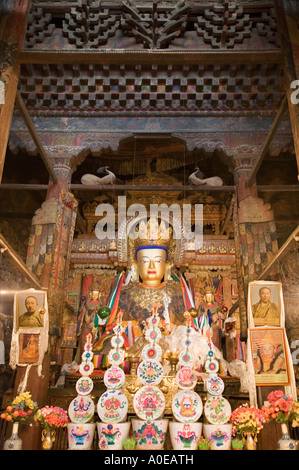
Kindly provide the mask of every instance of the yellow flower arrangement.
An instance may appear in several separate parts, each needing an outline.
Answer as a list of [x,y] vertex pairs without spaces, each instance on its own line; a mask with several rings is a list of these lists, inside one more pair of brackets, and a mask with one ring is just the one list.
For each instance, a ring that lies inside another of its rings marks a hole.
[[263,425],[268,421],[267,417],[263,411],[257,408],[251,407],[247,404],[245,404],[240,406],[231,413],[230,421],[233,425],[232,430],[232,436],[238,435],[243,436],[249,433],[255,436],[263,429]]
[[6,410],[1,414],[1,418],[13,422],[25,422],[29,417],[33,416],[33,412],[37,409],[37,403],[32,400],[31,393],[27,391],[22,393],[14,398],[11,404],[7,406]]

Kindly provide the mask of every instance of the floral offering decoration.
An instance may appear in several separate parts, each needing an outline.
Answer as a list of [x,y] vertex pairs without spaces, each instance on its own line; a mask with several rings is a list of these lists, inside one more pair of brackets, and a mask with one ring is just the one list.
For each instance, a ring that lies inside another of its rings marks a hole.
[[198,442],[198,449],[201,450],[210,450],[210,444],[209,440],[205,438],[202,436],[201,436]]
[[123,449],[127,450],[131,450],[135,449],[137,442],[135,438],[133,437],[127,437],[123,442]]
[[292,427],[299,427],[299,403],[298,401],[294,401],[294,414],[292,422]]
[[233,450],[243,450],[244,446],[244,440],[242,438],[234,437],[231,442],[231,446]]
[[32,400],[31,392],[26,391],[15,397],[10,405],[8,405],[5,411],[1,414],[1,418],[11,422],[19,422],[24,423],[32,416],[34,416],[34,413],[37,409],[37,403]]
[[[285,423],[288,421],[291,421],[296,418],[295,406],[295,402],[291,396],[285,395],[283,391],[279,390],[270,393],[267,398],[267,404],[262,407],[263,412],[265,413],[270,421],[275,421],[280,424]],[[298,406],[296,408],[298,411]]]
[[47,406],[44,407],[38,410],[34,417],[35,422],[41,424],[43,428],[50,431],[60,427],[66,427],[69,421],[67,411],[59,407]]
[[263,429],[264,424],[269,421],[268,416],[263,410],[257,408],[251,407],[247,404],[244,404],[235,409],[232,413],[230,419],[230,423],[232,423],[232,435],[234,436],[238,435],[244,437],[245,437],[249,434],[253,435],[256,439],[256,435]]

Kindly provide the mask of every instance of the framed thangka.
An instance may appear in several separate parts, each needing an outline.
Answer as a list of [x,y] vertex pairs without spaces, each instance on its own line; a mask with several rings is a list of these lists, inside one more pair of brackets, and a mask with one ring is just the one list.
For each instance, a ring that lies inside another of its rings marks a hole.
[[248,292],[248,324],[249,328],[266,326],[285,327],[285,318],[284,307],[281,283],[272,281],[254,281],[249,283]]
[[73,322],[74,323],[69,323],[63,327],[63,335],[60,347],[67,348],[75,348],[77,343],[77,336],[76,334],[77,324]]
[[28,364],[33,364],[39,362],[39,341],[40,335],[32,333],[29,334],[25,333],[19,333],[19,363]]
[[284,328],[261,328],[263,327],[249,329],[249,339],[252,363],[254,371],[256,385],[261,386],[290,385],[290,357]]

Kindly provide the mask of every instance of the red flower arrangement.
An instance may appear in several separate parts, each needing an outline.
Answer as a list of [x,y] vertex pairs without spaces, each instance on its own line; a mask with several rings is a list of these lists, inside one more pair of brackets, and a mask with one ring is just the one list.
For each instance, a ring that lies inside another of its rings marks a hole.
[[275,421],[279,423],[283,423],[293,420],[296,414],[295,411],[295,401],[289,396],[284,394],[284,392],[280,390],[271,392],[268,396],[267,399],[268,404],[263,406],[262,409],[267,416],[268,416],[269,420]]
[[44,407],[38,410],[34,417],[35,423],[39,422],[46,430],[54,430],[59,427],[64,427],[68,424],[69,420],[68,416],[66,411],[59,407],[47,406]]

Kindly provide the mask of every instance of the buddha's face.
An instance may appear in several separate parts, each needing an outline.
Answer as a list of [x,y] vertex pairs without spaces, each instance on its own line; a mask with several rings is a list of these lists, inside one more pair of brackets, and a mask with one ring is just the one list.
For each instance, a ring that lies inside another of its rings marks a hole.
[[206,304],[207,303],[213,303],[214,301],[214,297],[213,293],[206,293],[204,297],[205,297]]
[[91,294],[91,298],[93,301],[98,300],[99,296],[99,291],[97,290],[92,290]]
[[146,248],[138,251],[137,256],[137,260],[138,272],[141,279],[144,284],[150,287],[156,287],[160,285],[165,273],[166,267],[166,253],[164,249],[158,248]]

